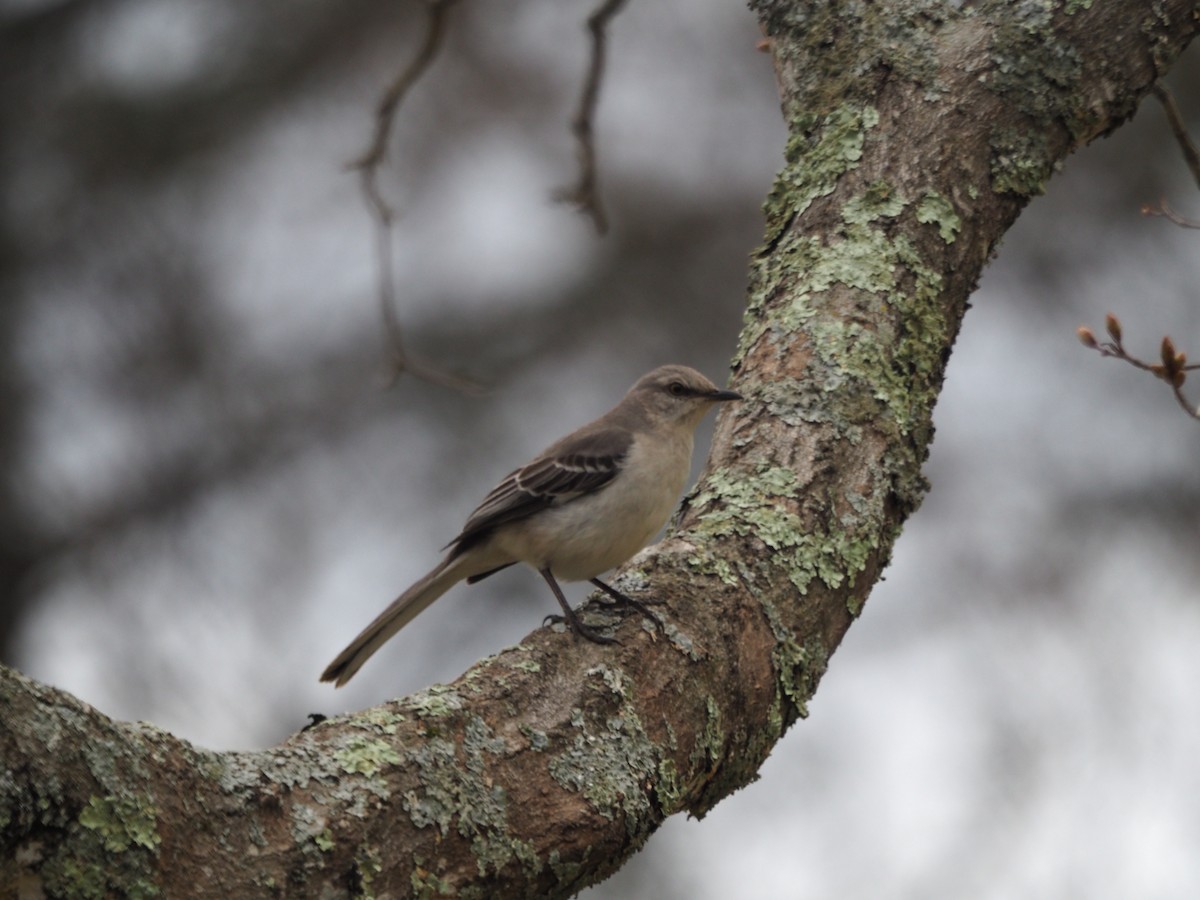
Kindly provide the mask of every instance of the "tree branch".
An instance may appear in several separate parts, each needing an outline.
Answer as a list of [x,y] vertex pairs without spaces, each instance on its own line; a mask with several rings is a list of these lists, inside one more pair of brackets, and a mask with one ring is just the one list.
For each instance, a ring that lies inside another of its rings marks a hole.
[[1177,403],[1191,417],[1200,419],[1200,407],[1190,403],[1182,390],[1187,372],[1200,369],[1200,364],[1187,364],[1186,354],[1178,352],[1170,336],[1163,337],[1160,349],[1160,363],[1149,363],[1128,353],[1124,347],[1122,326],[1116,316],[1110,313],[1106,318],[1106,330],[1111,340],[1107,342],[1098,342],[1092,330],[1081,326],[1077,331],[1079,339],[1085,346],[1096,350],[1103,356],[1122,360],[1137,368],[1151,373],[1171,387]]
[[591,38],[591,47],[588,70],[580,95],[577,111],[570,124],[577,141],[579,162],[579,172],[575,185],[557,191],[555,197],[558,201],[572,204],[590,217],[598,233],[606,233],[608,225],[599,192],[593,122],[606,62],[607,26],[625,5],[628,0],[604,0],[586,21]]
[[0,751],[12,775],[0,780],[1,883],[22,883],[51,897],[146,893],[183,884],[191,896],[330,895],[564,897],[610,874],[674,812],[699,815],[752,779],[777,740],[804,712],[825,668],[890,557],[894,538],[927,489],[920,471],[932,436],[931,413],[969,295],[1002,235],[1068,152],[1123,122],[1196,32],[1192,0],[1122,0],[1057,8],[989,0],[956,8],[935,0],[872,6],[756,0],[780,76],[790,135],[784,165],[766,203],[766,239],[755,260],[733,384],[748,400],[718,417],[708,469],[664,541],[632,562],[616,585],[623,593],[659,600],[666,631],[601,608],[584,612],[595,627],[612,627],[621,644],[599,648],[546,628],[475,666],[453,683],[320,724],[265,752],[217,754],[199,750],[147,726],[115,724],[77,701],[4,670],[0,674]]
[[361,190],[373,223],[375,242],[379,302],[391,357],[391,377],[393,381],[406,372],[421,380],[472,393],[479,391],[479,386],[470,380],[439,370],[412,357],[404,348],[403,334],[396,311],[393,244],[394,211],[383,195],[378,181],[379,171],[387,157],[396,114],[409,91],[417,83],[437,57],[445,34],[448,11],[459,0],[428,0],[426,27],[421,44],[413,58],[400,71],[385,91],[377,106],[372,138],[366,150],[351,166],[359,172]]
[[1182,114],[1171,91],[1163,82],[1159,81],[1153,86],[1153,93],[1162,105],[1167,116],[1168,122],[1179,146],[1185,161],[1198,187],[1200,187],[1200,152],[1188,133]]
[[1185,217],[1169,206],[1164,197],[1157,206],[1144,205],[1140,211],[1144,216],[1157,217],[1162,217],[1181,227],[1191,229],[1200,229],[1200,221],[1193,220]]

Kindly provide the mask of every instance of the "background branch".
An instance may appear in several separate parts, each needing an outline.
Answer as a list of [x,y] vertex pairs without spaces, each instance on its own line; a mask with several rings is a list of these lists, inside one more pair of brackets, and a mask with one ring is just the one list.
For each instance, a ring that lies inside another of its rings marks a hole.
[[1160,80],[1153,86],[1153,93],[1162,105],[1167,116],[1168,122],[1183,155],[1185,161],[1199,189],[1200,187],[1200,151],[1190,137],[1182,114],[1170,88]]
[[594,119],[606,63],[607,28],[610,22],[626,4],[627,0],[604,0],[588,18],[587,25],[591,38],[591,45],[588,70],[579,97],[577,111],[571,122],[571,128],[577,142],[579,172],[575,184],[555,193],[556,200],[574,205],[591,219],[598,233],[603,234],[607,231],[608,225],[598,186],[597,157],[594,140]]
[[1149,363],[1128,353],[1123,344],[1123,328],[1116,316],[1110,313],[1106,318],[1106,330],[1111,340],[1107,342],[1098,342],[1093,331],[1086,327],[1079,328],[1077,332],[1081,342],[1087,347],[1097,350],[1102,356],[1120,359],[1139,369],[1149,372],[1170,386],[1178,404],[1191,417],[1200,419],[1200,407],[1193,406],[1182,391],[1187,372],[1200,369],[1200,364],[1187,364],[1186,354],[1177,351],[1174,343],[1169,336],[1163,338],[1160,350],[1160,363]]
[[396,115],[407,94],[426,72],[437,57],[446,32],[448,13],[459,0],[429,0],[426,5],[426,24],[421,44],[413,58],[399,72],[385,91],[377,106],[372,137],[367,149],[351,166],[359,172],[361,192],[372,218],[375,243],[379,303],[390,355],[390,377],[393,382],[406,372],[421,380],[462,391],[477,393],[480,387],[471,380],[451,374],[417,360],[406,351],[396,306],[393,242],[393,227],[395,212],[384,196],[379,184],[379,172],[387,157]]

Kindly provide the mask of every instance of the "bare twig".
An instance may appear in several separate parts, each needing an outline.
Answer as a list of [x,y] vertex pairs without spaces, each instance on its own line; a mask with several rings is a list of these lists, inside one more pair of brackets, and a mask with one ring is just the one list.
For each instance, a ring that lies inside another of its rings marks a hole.
[[598,233],[603,234],[607,231],[607,220],[600,198],[597,183],[596,153],[594,143],[593,121],[605,68],[605,56],[608,24],[623,8],[628,0],[603,0],[588,19],[587,24],[592,42],[589,68],[580,95],[577,111],[570,126],[578,144],[579,172],[575,185],[557,191],[554,199],[574,205],[590,217]]
[[1170,221],[1184,228],[1200,229],[1200,221],[1193,220],[1185,217],[1170,207],[1165,198],[1159,200],[1159,206],[1143,205],[1140,212],[1146,216],[1166,218]]
[[1200,151],[1189,135],[1182,115],[1170,90],[1163,82],[1159,81],[1154,84],[1152,91],[1163,106],[1167,116],[1168,122],[1183,154],[1185,160],[1199,188],[1200,186]]
[[386,157],[395,116],[406,95],[436,58],[445,33],[448,10],[459,0],[429,0],[427,7],[427,24],[422,43],[413,59],[401,70],[380,99],[376,111],[374,132],[368,148],[351,166],[360,172],[364,193],[368,203],[380,219],[390,224],[393,217],[393,211],[384,199],[378,185],[378,171]]
[[[1200,151],[1189,135],[1182,115],[1170,90],[1161,80],[1152,86],[1152,91],[1164,108],[1171,129],[1181,150],[1184,159],[1196,182],[1200,187]],[[1200,229],[1200,221],[1190,219],[1172,209],[1164,198],[1160,200],[1158,206],[1144,205],[1141,210],[1143,215],[1165,218],[1179,226],[1192,229]]]
[[374,222],[379,300],[391,357],[390,378],[393,383],[405,372],[425,381],[468,392],[477,392],[480,387],[471,381],[436,369],[412,358],[403,348],[402,331],[396,312],[392,242],[395,213],[384,197],[378,183],[379,170],[387,157],[395,116],[406,95],[437,57],[446,29],[447,12],[459,0],[428,0],[426,29],[421,44],[412,60],[402,68],[380,99],[376,110],[374,132],[369,146],[350,168],[358,170],[363,197]]
[[1110,313],[1106,318],[1106,328],[1110,341],[1100,343],[1091,329],[1084,326],[1077,330],[1078,337],[1085,346],[1098,351],[1102,356],[1120,359],[1139,369],[1150,372],[1170,385],[1180,407],[1191,417],[1200,419],[1200,407],[1191,405],[1182,391],[1187,372],[1200,369],[1200,364],[1186,364],[1186,354],[1177,351],[1173,342],[1169,336],[1162,338],[1159,363],[1149,363],[1131,355],[1125,350],[1122,340],[1122,326],[1116,316]]

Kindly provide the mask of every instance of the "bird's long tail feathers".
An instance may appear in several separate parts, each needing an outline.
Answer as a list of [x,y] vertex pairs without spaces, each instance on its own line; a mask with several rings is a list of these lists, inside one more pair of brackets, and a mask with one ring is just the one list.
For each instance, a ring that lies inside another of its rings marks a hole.
[[337,687],[343,686],[381,646],[450,588],[467,575],[464,557],[445,560],[396,599],[349,644],[329,665],[321,675],[321,682],[335,682]]

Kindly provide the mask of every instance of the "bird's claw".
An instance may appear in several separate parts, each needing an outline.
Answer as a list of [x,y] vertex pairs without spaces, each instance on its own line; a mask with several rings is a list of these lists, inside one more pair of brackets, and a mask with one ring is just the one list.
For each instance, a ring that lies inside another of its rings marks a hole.
[[654,622],[655,626],[665,634],[665,625],[659,615],[648,607],[652,604],[661,604],[661,600],[654,598],[649,598],[645,600],[635,599],[624,594],[597,578],[590,580],[592,584],[602,590],[610,599],[610,606],[632,608]]
[[543,620],[543,627],[556,624],[566,624],[572,632],[594,643],[601,644],[610,644],[619,643],[616,638],[601,633],[585,625],[576,617],[572,618],[557,614],[549,614]]

